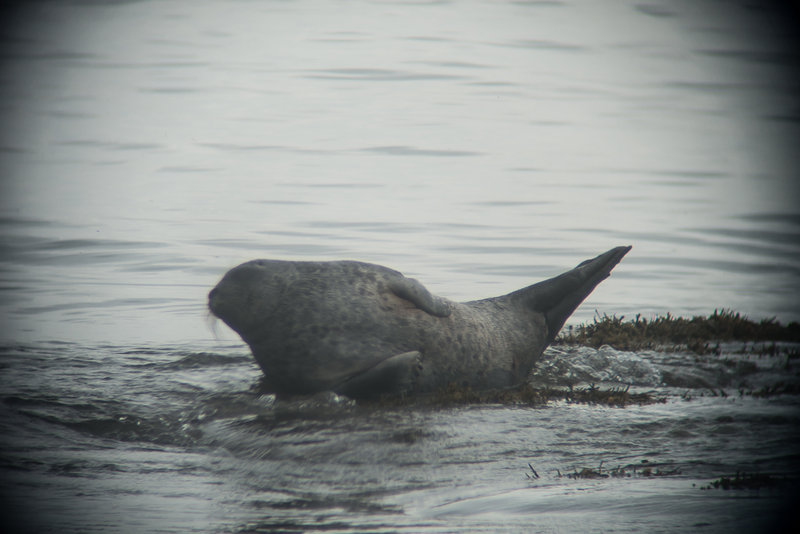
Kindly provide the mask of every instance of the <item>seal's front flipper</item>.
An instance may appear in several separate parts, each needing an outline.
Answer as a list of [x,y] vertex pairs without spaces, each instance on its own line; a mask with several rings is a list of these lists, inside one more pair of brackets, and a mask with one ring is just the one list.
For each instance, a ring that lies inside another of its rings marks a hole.
[[349,378],[332,388],[335,392],[353,398],[372,398],[384,395],[395,395],[402,394],[410,390],[413,386],[422,369],[422,357],[420,351],[411,351],[392,356],[365,370]]
[[397,296],[410,302],[420,309],[431,315],[438,317],[448,317],[451,312],[451,307],[447,300],[436,296],[430,293],[421,283],[414,279],[402,277],[391,281],[388,288]]

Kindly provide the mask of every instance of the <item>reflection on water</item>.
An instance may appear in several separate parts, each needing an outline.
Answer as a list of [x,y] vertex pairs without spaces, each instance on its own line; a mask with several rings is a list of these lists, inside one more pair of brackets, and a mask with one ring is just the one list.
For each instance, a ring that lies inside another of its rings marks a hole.
[[[330,3],[310,1],[283,3],[84,2],[31,4],[1,29],[0,82],[0,327],[2,496],[19,510],[42,501],[30,520],[53,531],[477,530],[642,531],[755,531],[783,497],[764,491],[741,498],[690,487],[736,470],[790,472],[796,468],[797,399],[736,397],[735,388],[795,380],[794,360],[702,364],[685,355],[550,352],[541,379],[634,383],[670,395],[667,404],[621,409],[556,404],[541,408],[476,407],[426,411],[374,410],[325,398],[287,407],[257,393],[259,371],[238,339],[221,324],[209,329],[205,295],[227,269],[248,259],[355,259],[387,265],[423,282],[432,292],[460,301],[504,294],[557,274],[613,246],[633,244],[632,252],[574,315],[575,322],[599,313],[692,315],[729,307],[755,318],[798,320],[800,234],[794,140],[800,136],[797,39],[784,13],[743,2],[677,1],[668,5],[537,2]],[[645,461],[682,469],[680,478],[575,482],[556,473],[606,462],[633,463]],[[524,478],[530,461],[543,476],[535,484]],[[730,397],[700,396],[706,389],[730,388]]]

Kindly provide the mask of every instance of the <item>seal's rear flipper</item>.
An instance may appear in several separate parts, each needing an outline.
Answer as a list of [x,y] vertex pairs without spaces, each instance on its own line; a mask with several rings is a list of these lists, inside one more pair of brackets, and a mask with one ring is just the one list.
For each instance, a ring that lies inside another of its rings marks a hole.
[[392,356],[369,368],[349,378],[333,388],[335,392],[353,398],[361,398],[378,397],[385,395],[401,394],[410,390],[422,369],[422,359],[420,351],[411,351]]
[[599,283],[609,276],[611,271],[622,258],[632,247],[628,246],[621,246],[610,250],[593,259],[585,261],[573,269],[556,277],[525,288],[509,295],[513,299],[521,298],[527,306],[545,315],[548,331],[546,340],[548,344],[553,341],[566,320],[578,306],[592,291]]

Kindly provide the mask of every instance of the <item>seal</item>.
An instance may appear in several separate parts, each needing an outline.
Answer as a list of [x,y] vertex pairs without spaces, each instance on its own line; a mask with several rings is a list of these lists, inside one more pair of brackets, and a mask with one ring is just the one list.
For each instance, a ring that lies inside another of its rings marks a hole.
[[454,302],[430,293],[421,283],[387,267],[354,261],[313,262],[254,260],[232,268],[209,294],[209,310],[239,334],[248,345],[264,373],[265,390],[281,396],[310,394],[328,390],[354,398],[429,393],[453,383],[478,390],[520,385],[574,310],[609,273],[632,247],[617,247],[560,275],[503,296],[467,302]]

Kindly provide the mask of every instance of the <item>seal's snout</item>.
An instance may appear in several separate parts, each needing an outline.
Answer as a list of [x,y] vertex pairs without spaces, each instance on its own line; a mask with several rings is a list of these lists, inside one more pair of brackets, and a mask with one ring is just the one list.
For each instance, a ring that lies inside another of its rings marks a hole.
[[246,316],[246,310],[242,310],[242,306],[234,287],[224,279],[208,293],[208,308],[210,315],[217,319],[221,320],[230,327],[242,335],[243,329],[248,323]]
[[269,314],[272,301],[270,287],[265,276],[266,270],[260,261],[254,261],[243,264],[228,271],[217,284],[208,294],[208,308],[211,314],[222,321],[238,333],[244,337],[260,324]]
[[217,286],[209,292],[208,297],[208,307],[210,311],[213,315],[218,316],[215,304],[217,299],[218,291]]

